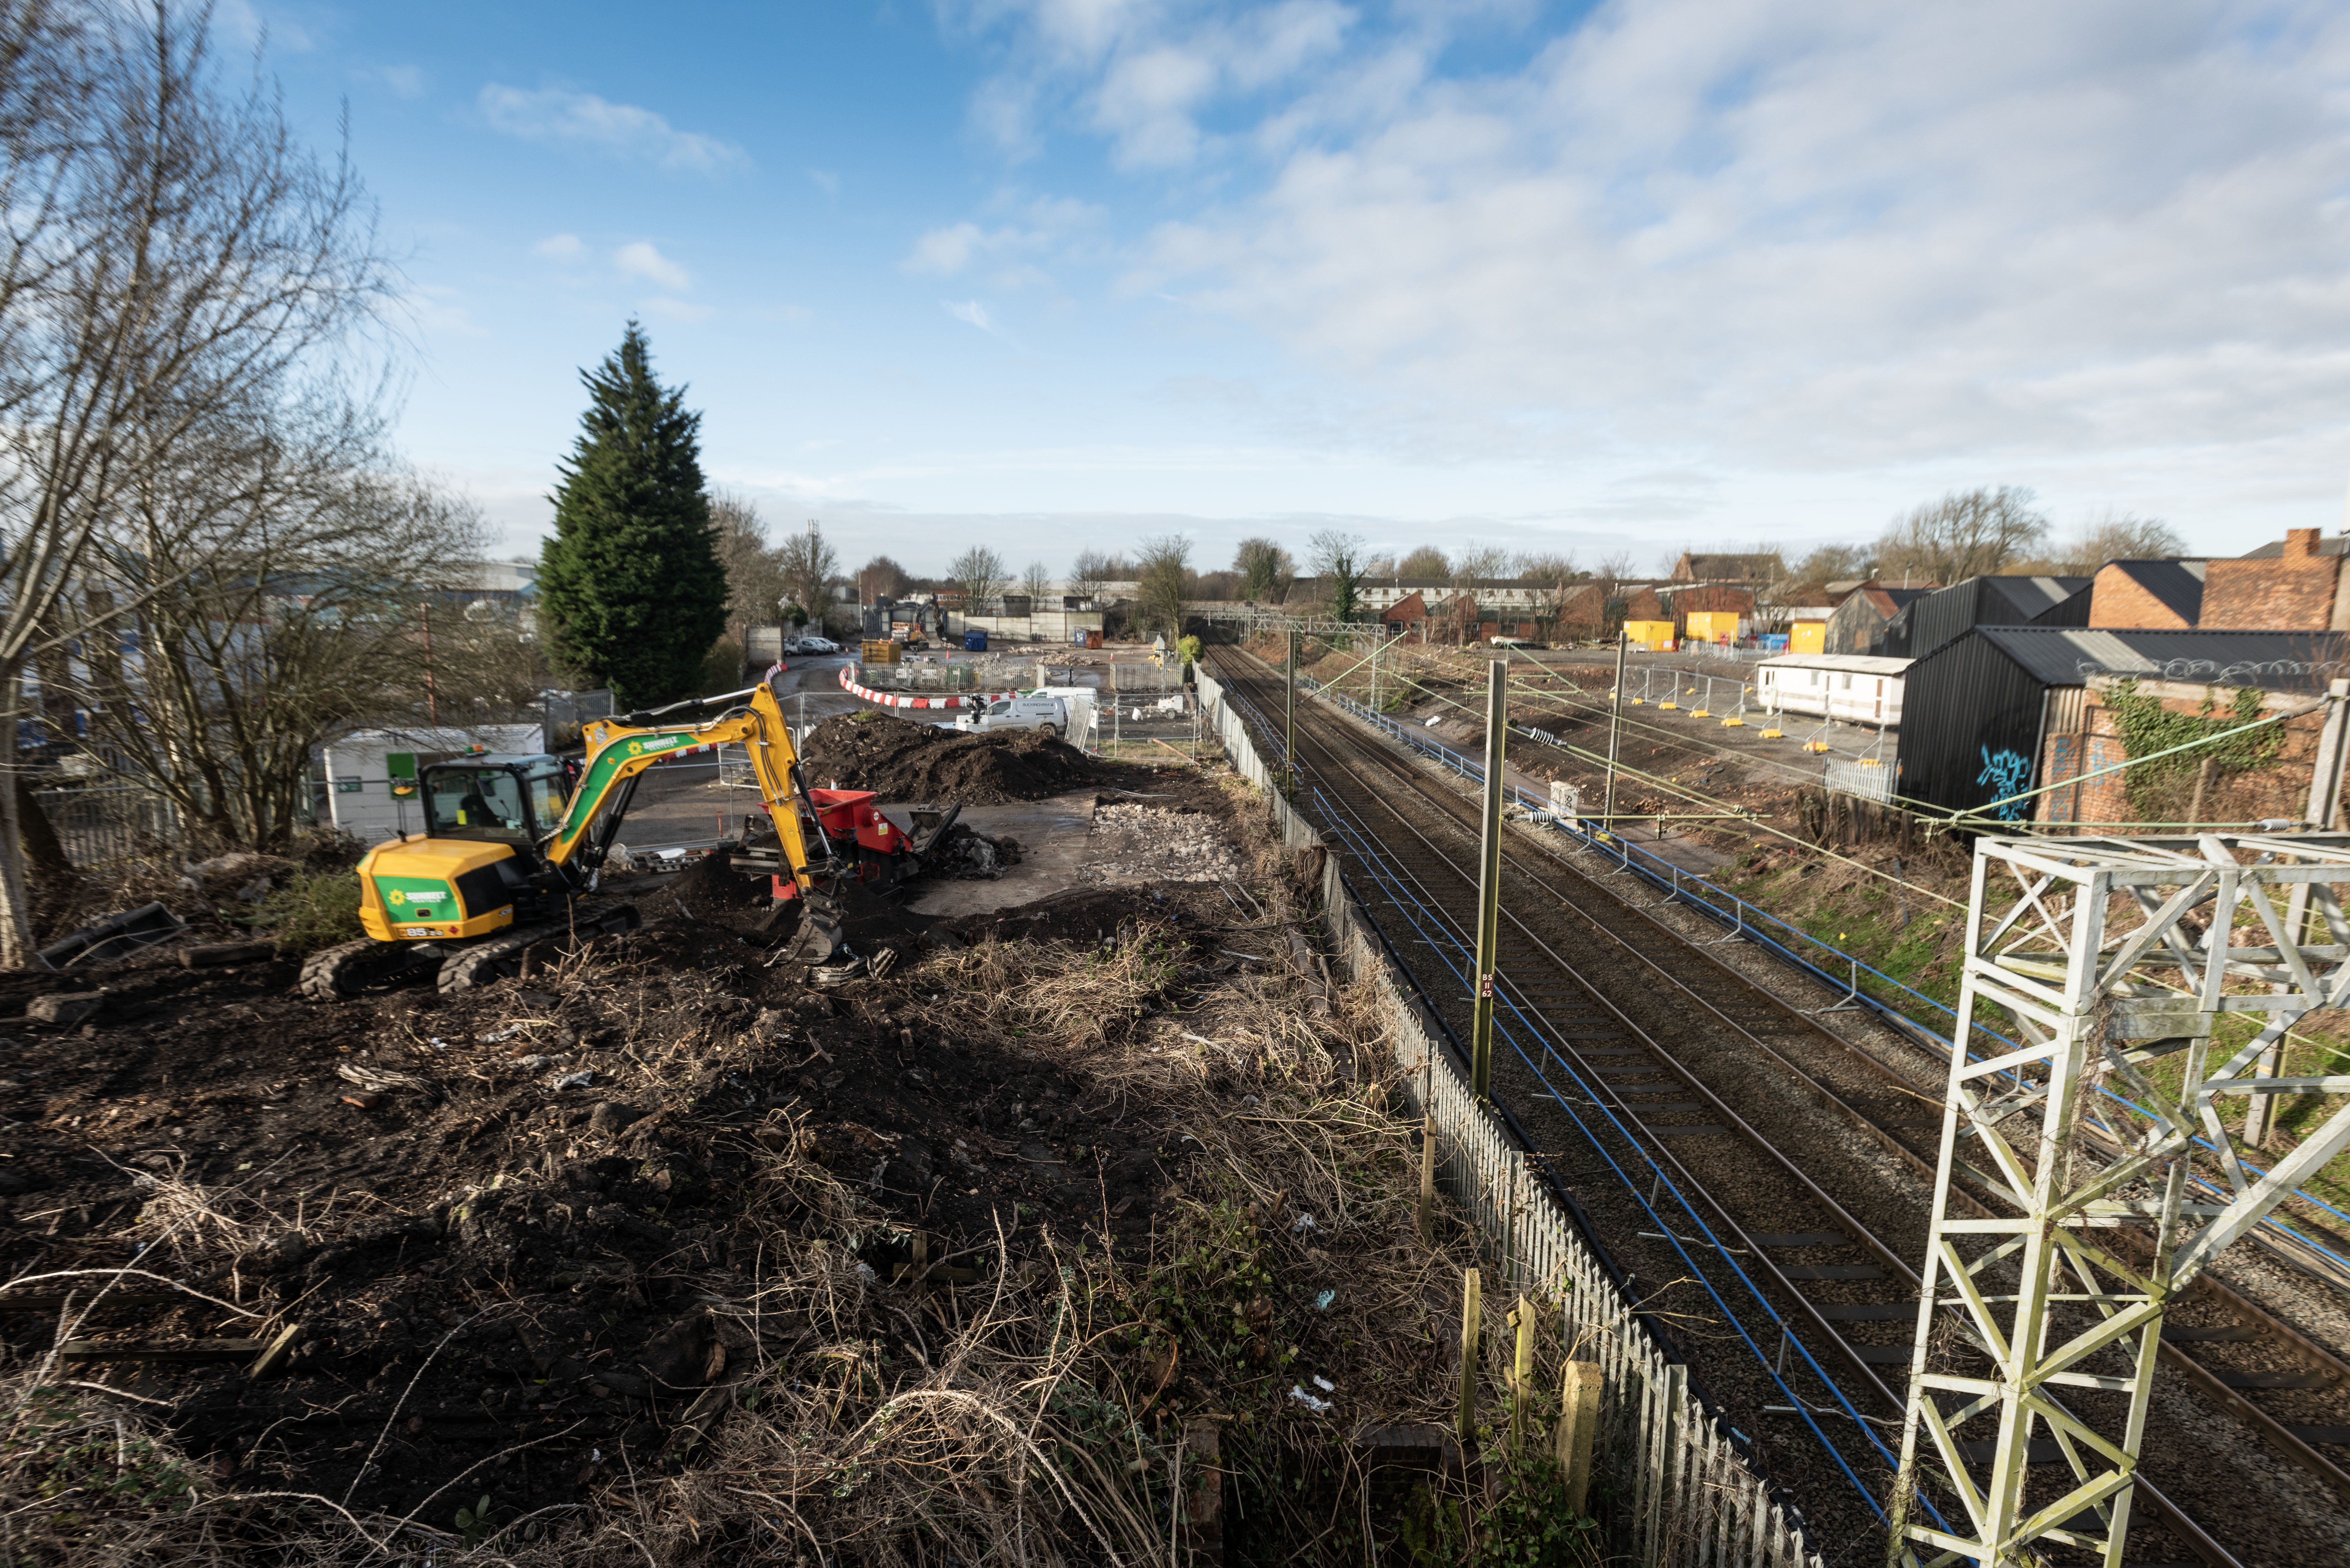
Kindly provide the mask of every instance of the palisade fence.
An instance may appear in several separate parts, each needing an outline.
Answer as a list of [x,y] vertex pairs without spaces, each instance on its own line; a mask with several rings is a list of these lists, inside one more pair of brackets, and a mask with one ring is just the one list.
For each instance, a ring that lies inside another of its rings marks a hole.
[[1487,1238],[1506,1289],[1523,1292],[1556,1311],[1563,1345],[1602,1367],[1604,1388],[1596,1445],[1594,1508],[1613,1551],[1629,1553],[1643,1568],[1820,1568],[1797,1528],[1689,1389],[1686,1366],[1669,1361],[1625,1294],[1614,1284],[1561,1204],[1536,1178],[1493,1110],[1478,1104],[1461,1072],[1423,1022],[1401,971],[1355,900],[1339,862],[1321,836],[1285,799],[1217,680],[1202,668],[1196,673],[1202,715],[1241,774],[1263,790],[1285,846],[1324,848],[1323,899],[1332,944],[1350,976],[1374,979],[1414,1108],[1430,1116],[1438,1137],[1440,1183],[1470,1211]]
[[182,837],[180,813],[174,803],[133,785],[103,785],[95,787],[34,791],[31,794],[53,829],[68,859],[77,867],[90,868],[176,848]]

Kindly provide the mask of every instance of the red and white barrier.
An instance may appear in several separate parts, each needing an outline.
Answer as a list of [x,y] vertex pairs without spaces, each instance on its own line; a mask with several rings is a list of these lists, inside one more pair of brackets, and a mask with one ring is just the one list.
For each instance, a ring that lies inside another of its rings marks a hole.
[[979,693],[930,697],[880,691],[863,686],[852,679],[852,672],[859,670],[860,666],[850,664],[842,668],[839,678],[841,687],[854,696],[881,706],[910,709],[948,710],[983,705],[992,701],[1016,696],[1018,692]]

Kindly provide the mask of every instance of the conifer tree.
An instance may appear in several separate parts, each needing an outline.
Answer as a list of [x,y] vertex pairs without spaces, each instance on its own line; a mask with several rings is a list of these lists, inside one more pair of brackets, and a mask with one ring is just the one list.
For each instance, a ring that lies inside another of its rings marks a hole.
[[664,390],[652,376],[646,335],[632,318],[618,351],[581,378],[591,397],[574,451],[560,467],[555,535],[544,544],[538,586],[540,619],[559,660],[590,680],[608,685],[622,710],[695,694],[706,654],[724,630],[728,587],[697,452],[700,414],[682,408],[683,387]]

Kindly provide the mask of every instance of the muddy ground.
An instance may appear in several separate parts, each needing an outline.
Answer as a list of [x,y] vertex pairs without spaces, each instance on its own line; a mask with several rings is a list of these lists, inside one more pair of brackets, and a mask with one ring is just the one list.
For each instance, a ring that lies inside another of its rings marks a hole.
[[[148,1477],[226,1562],[331,1516],[470,1547],[492,1521],[504,1547],[633,1560],[654,1512],[662,1561],[738,1560],[700,1536],[713,1517],[745,1542],[783,1523],[705,1499],[714,1475],[807,1448],[870,1449],[860,1402],[951,1374],[1018,1304],[1024,1324],[1086,1313],[1085,1363],[1052,1328],[1043,1359],[1112,1416],[1055,1394],[1047,1413],[1081,1433],[1106,1419],[1143,1454],[1091,1496],[1159,1496],[1139,1539],[1164,1539],[1188,1445],[1220,1429],[1325,1455],[1341,1426],[1441,1413],[1452,1397],[1443,1310],[1474,1244],[1464,1227],[1433,1251],[1418,1241],[1409,1196],[1418,1158],[1387,1113],[1368,1015],[1283,956],[1302,898],[1233,779],[1161,772],[1149,788],[1187,849],[1212,836],[1233,878],[1135,880],[959,919],[911,915],[896,894],[846,898],[850,942],[889,972],[827,992],[777,959],[791,925],[770,919],[759,885],[712,862],[639,893],[645,925],[484,990],[443,998],[426,983],[328,1008],[296,996],[290,960],[189,969],[168,949],[83,973],[0,976],[0,1375],[38,1367],[65,1427],[106,1433],[109,1408],[150,1424],[174,1457],[158,1471],[114,1437],[76,1449],[56,1473],[100,1492]],[[75,1508],[37,1510],[26,1562],[90,1561],[111,1527]],[[848,1534],[898,1529],[853,1460],[827,1459],[827,1490],[800,1511],[869,1510]],[[962,1484],[966,1556],[1008,1517],[983,1477]],[[250,1345],[220,1360],[172,1360],[219,1339],[274,1340],[291,1326],[283,1360],[256,1374]],[[86,1021],[41,1022],[42,999],[71,992],[99,999]],[[313,1499],[288,1513],[219,1511],[275,1493]],[[674,1515],[645,1496],[657,1484],[706,1500]],[[1374,1261],[1405,1283],[1370,1292]]]

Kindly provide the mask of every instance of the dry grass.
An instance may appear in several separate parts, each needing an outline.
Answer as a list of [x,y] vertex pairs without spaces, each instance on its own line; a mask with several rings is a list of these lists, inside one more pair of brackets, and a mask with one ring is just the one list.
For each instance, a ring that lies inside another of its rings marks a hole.
[[[1361,1563],[1368,1536],[1411,1562],[1471,1562],[1534,1540],[1523,1501],[1490,1513],[1456,1481],[1413,1491],[1409,1519],[1387,1492],[1378,1505],[1344,1438],[1361,1422],[1451,1422],[1461,1269],[1476,1262],[1472,1233],[1451,1223],[1434,1248],[1419,1241],[1414,1127],[1398,1117],[1367,995],[1345,991],[1329,1017],[1307,1017],[1284,977],[1226,981],[1171,1021],[1162,1014],[1187,961],[1174,932],[1143,922],[1107,944],[995,943],[930,960],[911,979],[945,993],[937,1022],[1062,1057],[1104,1094],[1141,1104],[1191,1157],[1147,1243],[1111,1243],[1099,1228],[1045,1231],[1025,1222],[957,1262],[983,1266],[978,1282],[923,1287],[896,1272],[913,1240],[894,1219],[816,1162],[806,1127],[779,1116],[742,1137],[751,1166],[739,1224],[764,1261],[755,1289],[712,1303],[712,1376],[660,1402],[675,1459],[658,1472],[612,1475],[583,1506],[518,1518],[502,1513],[473,1466],[406,1518],[360,1517],[332,1499],[224,1490],[172,1448],[139,1395],[67,1380],[53,1364],[17,1374],[0,1430],[0,1568],[29,1564],[401,1563],[880,1565],[1152,1563],[1191,1561],[1187,1504],[1203,1480],[1186,1438],[1211,1428],[1221,1436],[1226,1526],[1288,1559]],[[250,1249],[276,1221],[242,1199],[160,1176],[139,1222],[148,1245],[191,1262]],[[1486,1302],[1482,1407],[1500,1419],[1507,1396],[1508,1301]],[[1585,1563],[1589,1537],[1571,1534],[1511,1561]],[[1337,1409],[1318,1414],[1289,1393],[1334,1382]],[[1555,1387],[1561,1346],[1544,1344],[1535,1387]]]

